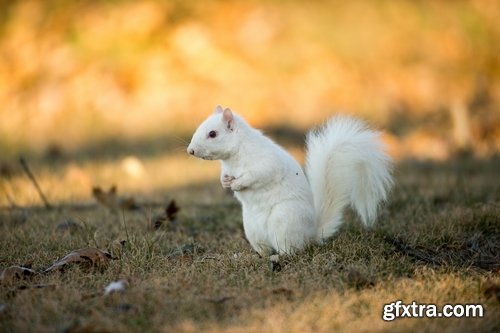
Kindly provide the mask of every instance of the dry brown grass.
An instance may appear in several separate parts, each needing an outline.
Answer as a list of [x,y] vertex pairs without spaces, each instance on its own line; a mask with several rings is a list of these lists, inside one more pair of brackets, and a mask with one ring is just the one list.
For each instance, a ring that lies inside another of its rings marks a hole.
[[[335,330],[348,332],[443,331],[447,332],[496,331],[499,327],[499,300],[485,294],[483,287],[488,280],[498,284],[499,246],[498,159],[486,160],[457,159],[446,163],[426,162],[405,162],[397,167],[397,185],[374,230],[364,230],[351,212],[346,215],[347,223],[331,241],[322,246],[313,246],[299,254],[282,260],[282,270],[273,272],[269,268],[267,258],[259,258],[244,239],[239,204],[221,189],[215,176],[197,186],[165,187],[136,198],[143,208],[133,211],[115,211],[93,204],[89,192],[83,206],[81,189],[71,186],[57,195],[65,181],[42,172],[39,179],[47,194],[58,208],[49,211],[43,207],[3,208],[0,214],[2,239],[0,249],[2,268],[13,265],[29,265],[39,273],[33,277],[0,286],[0,303],[5,306],[0,315],[0,330],[8,332],[38,331],[43,332],[165,331],[296,332],[313,331],[328,332]],[[401,319],[386,323],[381,319],[382,305],[399,299],[409,303],[414,300],[421,303],[480,303],[485,305],[485,317],[473,319]],[[104,269],[69,267],[62,273],[42,274],[42,270],[71,251],[88,246],[109,250],[116,258]],[[153,202],[166,203],[174,197],[182,209],[176,225],[166,224],[156,231],[152,226],[153,218],[163,210]],[[104,296],[103,289],[108,283],[123,278],[128,279],[130,286],[123,294]],[[424,260],[393,246],[386,237],[396,237],[423,256]],[[191,168],[201,171],[213,163],[190,160]],[[495,265],[487,269],[478,268],[478,258],[492,260]],[[78,226],[70,231],[56,227],[67,220]],[[113,179],[121,189],[122,176],[114,172]],[[34,202],[18,196],[20,191],[11,195],[19,202]],[[56,164],[52,168],[64,170],[63,164]],[[63,196],[79,199],[69,203]],[[424,256],[431,256],[436,262],[426,261]],[[47,287],[35,289],[40,284]]]

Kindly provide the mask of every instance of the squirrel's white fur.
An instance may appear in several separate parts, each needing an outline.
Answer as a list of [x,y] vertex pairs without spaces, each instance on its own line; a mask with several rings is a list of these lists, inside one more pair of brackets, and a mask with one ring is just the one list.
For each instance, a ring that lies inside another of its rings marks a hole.
[[319,242],[333,235],[341,224],[344,209],[349,204],[354,208],[365,225],[370,226],[376,217],[379,204],[386,199],[388,190],[392,184],[391,161],[384,151],[384,147],[379,138],[379,133],[369,129],[361,121],[345,116],[332,117],[321,129],[309,133],[307,137],[306,175],[297,161],[281,147],[252,127],[229,109],[223,110],[219,105],[215,112],[200,125],[194,134],[188,148],[188,153],[200,158],[211,160],[221,160],[221,182],[223,187],[232,189],[242,205],[244,227],[246,236],[253,248],[261,255],[289,253],[299,250],[311,242]]

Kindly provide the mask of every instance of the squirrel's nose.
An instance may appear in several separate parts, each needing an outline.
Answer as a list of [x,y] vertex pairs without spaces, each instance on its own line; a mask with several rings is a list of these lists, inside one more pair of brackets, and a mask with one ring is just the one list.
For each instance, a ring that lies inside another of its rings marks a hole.
[[196,154],[195,153],[194,149],[188,149],[188,153],[192,155]]

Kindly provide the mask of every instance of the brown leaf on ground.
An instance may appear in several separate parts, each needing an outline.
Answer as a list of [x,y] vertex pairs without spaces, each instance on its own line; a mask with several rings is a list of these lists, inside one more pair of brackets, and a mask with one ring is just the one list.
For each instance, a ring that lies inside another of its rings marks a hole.
[[180,210],[180,207],[176,204],[175,200],[171,200],[169,204],[166,206],[164,214],[159,215],[154,218],[152,222],[154,229],[158,229],[162,227],[167,221],[167,220],[172,223],[169,224],[175,229],[177,227],[176,220],[177,214]]
[[178,212],[180,211],[180,207],[178,207],[175,201],[176,200],[171,200],[171,201],[167,207],[165,213],[166,211],[166,215],[169,221],[174,221]]
[[112,186],[108,191],[104,191],[99,187],[94,187],[92,191],[93,196],[97,201],[98,203],[111,209],[116,209],[119,205],[118,206],[117,188],[116,186]]
[[33,270],[25,267],[17,266],[12,266],[5,269],[4,270],[1,275],[0,278],[1,283],[4,284],[11,283],[17,280],[22,280],[35,274],[37,273]]
[[140,206],[133,197],[121,198],[118,195],[116,186],[112,186],[107,192],[99,187],[93,187],[92,194],[96,201],[102,205],[112,210],[119,209],[117,208],[128,210],[136,210],[141,208]]
[[75,263],[82,264],[95,267],[99,267],[103,268],[108,264],[109,260],[114,259],[110,253],[94,248],[86,248],[73,251],[60,260],[56,261],[53,265],[46,269],[45,272],[59,271],[63,270],[66,265]]

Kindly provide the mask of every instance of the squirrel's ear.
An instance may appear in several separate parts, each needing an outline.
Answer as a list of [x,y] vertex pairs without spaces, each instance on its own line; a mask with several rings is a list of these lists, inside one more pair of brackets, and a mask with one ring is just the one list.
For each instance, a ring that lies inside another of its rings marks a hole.
[[214,111],[214,113],[221,113],[223,112],[223,108],[219,105],[217,105]]
[[228,108],[227,108],[223,110],[223,121],[228,129],[232,131],[234,128],[234,117],[232,111]]

